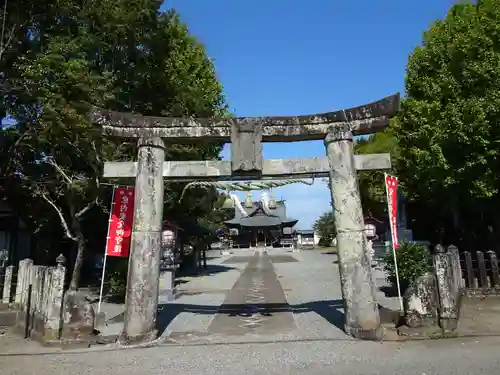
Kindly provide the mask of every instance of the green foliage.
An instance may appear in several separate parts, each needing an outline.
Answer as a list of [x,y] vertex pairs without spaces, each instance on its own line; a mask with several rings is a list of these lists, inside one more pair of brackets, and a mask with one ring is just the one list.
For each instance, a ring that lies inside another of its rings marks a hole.
[[224,226],[224,222],[233,218],[234,214],[234,210],[223,209],[223,205],[228,196],[226,194],[219,193],[217,197],[217,200],[213,203],[212,210],[202,217],[201,217],[199,221],[200,225],[201,225],[214,231]]
[[414,209],[419,212],[432,212],[428,230],[436,230],[435,241],[453,242],[478,246],[498,246],[493,239],[498,237],[500,217],[497,208],[500,202],[500,182],[497,177],[500,172],[498,139],[500,139],[500,40],[500,0],[485,0],[474,4],[458,4],[452,7],[444,19],[436,22],[424,33],[422,45],[415,49],[408,60],[406,83],[407,97],[402,104],[402,112],[393,126],[400,148],[400,156],[397,167],[405,190],[410,199],[418,203]]
[[318,245],[322,247],[330,247],[334,238],[334,236],[332,235],[327,235],[325,236],[321,236],[318,242]]
[[[397,265],[401,288],[402,293],[412,283],[429,270],[431,260],[431,256],[428,248],[425,246],[413,243],[404,242],[396,250],[396,255]],[[385,253],[383,259],[384,265],[384,269],[387,275],[387,280],[394,286],[396,286],[396,270],[392,248]]]
[[322,214],[316,221],[313,225],[314,231],[320,236],[320,240],[319,245],[322,246],[330,246],[331,242],[336,236],[336,229],[334,216],[332,210]]
[[128,260],[120,258],[114,259],[111,263],[108,257],[108,269],[105,276],[105,287],[104,294],[108,296],[112,299],[117,301],[124,300],[126,291],[127,276],[128,270]]
[[[49,247],[66,237],[73,241],[78,249],[71,286],[78,285],[78,274],[86,244],[96,235],[94,210],[100,211],[101,221],[105,226],[110,188],[100,184],[103,162],[109,160],[130,160],[136,157],[135,143],[122,142],[102,136],[100,128],[89,122],[87,114],[91,104],[111,109],[158,116],[186,116],[209,117],[226,115],[225,99],[213,65],[201,44],[192,36],[175,11],[160,12],[161,1],[152,0],[129,1],[91,0],[80,1],[66,0],[50,3],[21,1],[10,4],[5,25],[8,42],[0,57],[0,118],[10,115],[17,122],[9,129],[0,129],[0,194],[40,236],[51,237]],[[166,185],[164,211],[176,219],[201,217],[210,212],[217,195],[216,191],[189,191],[182,203],[177,202],[184,184],[174,183]],[[167,160],[202,160],[219,158],[221,143],[189,145],[172,145],[167,148]],[[85,221],[90,214],[93,220]]]
[[[379,219],[384,218],[387,214],[386,194],[383,171],[360,171],[358,174],[360,192],[364,214],[366,215],[370,214]],[[366,154],[389,153],[392,161],[396,160],[399,155],[398,143],[391,126],[389,128],[368,137],[358,139],[354,145],[355,154]]]

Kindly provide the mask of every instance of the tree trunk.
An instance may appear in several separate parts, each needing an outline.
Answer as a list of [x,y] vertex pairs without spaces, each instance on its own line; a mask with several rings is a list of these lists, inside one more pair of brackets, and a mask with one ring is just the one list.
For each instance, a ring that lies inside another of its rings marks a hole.
[[[76,233],[77,241],[77,254],[75,260],[72,274],[70,284],[70,289],[75,291],[78,289],[80,281],[81,269],[83,264],[85,248],[86,246],[86,241],[83,235],[80,230]],[[78,225],[78,229],[80,229],[79,227]]]

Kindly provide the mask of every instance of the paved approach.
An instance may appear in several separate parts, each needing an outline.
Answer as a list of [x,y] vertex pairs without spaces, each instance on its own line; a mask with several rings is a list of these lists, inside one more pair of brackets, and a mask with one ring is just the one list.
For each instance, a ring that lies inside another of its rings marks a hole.
[[[242,251],[232,256],[213,259],[210,275],[192,279],[181,284],[182,294],[174,303],[163,305],[160,317],[174,339],[161,346],[147,349],[105,350],[99,347],[88,353],[53,353],[42,355],[0,355],[0,373],[8,375],[90,374],[94,375],[203,374],[286,374],[317,375],[328,374],[441,375],[496,374],[500,365],[500,338],[456,339],[409,342],[366,342],[353,340],[343,333],[341,327],[343,322],[340,286],[336,256],[315,251],[296,253],[269,250],[269,255],[262,251]],[[380,299],[385,305],[393,302]]]
[[282,287],[273,268],[272,259],[266,252],[256,252],[252,257],[242,257],[244,262],[248,260],[248,264],[235,284],[228,294],[208,328],[208,332],[229,335],[240,335],[249,333],[256,334],[265,334],[287,332],[297,328],[290,305],[288,304]]

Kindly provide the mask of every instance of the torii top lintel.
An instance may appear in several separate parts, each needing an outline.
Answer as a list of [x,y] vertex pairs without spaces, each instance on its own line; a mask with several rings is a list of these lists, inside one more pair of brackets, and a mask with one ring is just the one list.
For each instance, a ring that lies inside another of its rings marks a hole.
[[101,125],[105,134],[126,138],[159,137],[176,142],[183,140],[190,141],[204,139],[230,141],[231,137],[231,129],[236,126],[241,129],[261,128],[262,141],[273,142],[280,142],[310,140],[323,140],[332,127],[349,125],[354,135],[372,134],[387,126],[390,118],[398,113],[400,102],[400,95],[398,93],[374,102],[360,106],[332,112],[311,115],[280,117],[209,118],[177,118],[144,116],[130,113],[117,112],[94,107],[90,112],[90,118],[92,122]]

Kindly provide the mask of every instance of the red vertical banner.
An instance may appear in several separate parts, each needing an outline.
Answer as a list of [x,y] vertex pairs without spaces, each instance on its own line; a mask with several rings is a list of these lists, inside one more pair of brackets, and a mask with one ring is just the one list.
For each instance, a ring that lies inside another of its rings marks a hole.
[[397,194],[398,180],[395,176],[385,175],[385,181],[387,196],[387,200],[389,216],[393,247],[396,248],[399,246],[398,240],[397,221],[397,210],[398,196]]
[[134,205],[134,188],[130,187],[115,187],[114,189],[112,206],[108,230],[108,235],[106,249],[106,256],[128,257],[131,241],[131,236],[133,219]]

